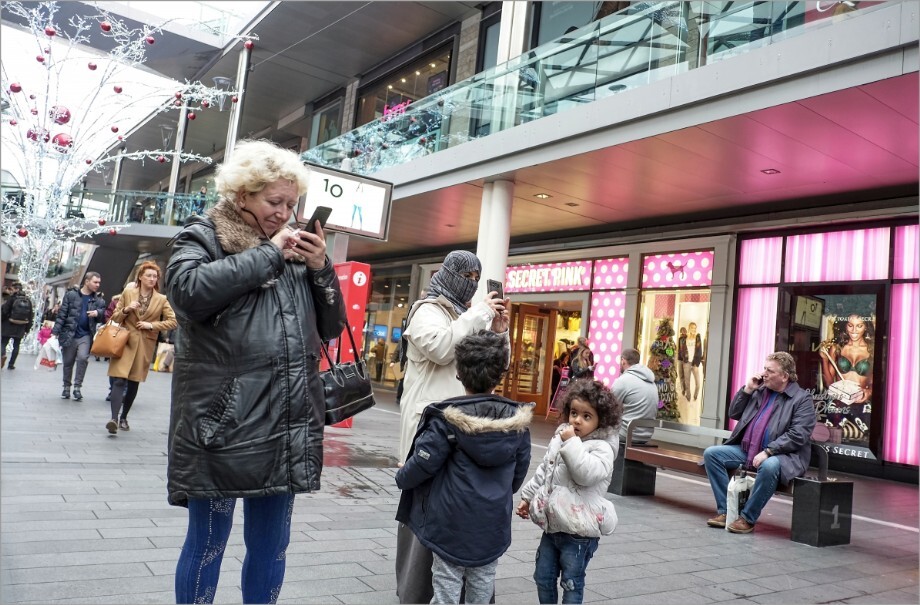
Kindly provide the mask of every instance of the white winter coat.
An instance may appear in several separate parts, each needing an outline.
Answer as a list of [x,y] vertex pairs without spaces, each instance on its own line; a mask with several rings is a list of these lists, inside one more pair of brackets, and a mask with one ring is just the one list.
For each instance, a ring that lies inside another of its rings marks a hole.
[[595,430],[584,438],[573,436],[563,443],[560,434],[567,424],[562,424],[556,431],[550,442],[548,449],[534,476],[521,490],[521,498],[530,502],[530,518],[547,533],[567,533],[585,537],[597,537],[613,533],[617,524],[617,517],[613,504],[606,495],[619,445],[617,429],[610,427]]
[[407,364],[404,379],[404,390],[400,402],[400,412],[401,416],[398,460],[403,463],[407,458],[424,409],[429,404],[450,398],[466,395],[465,391],[457,376],[454,356],[457,343],[466,336],[484,329],[490,329],[495,314],[485,302],[476,303],[459,317],[450,302],[442,296],[435,299],[425,299],[415,303],[408,316],[408,324],[404,334],[407,341]]

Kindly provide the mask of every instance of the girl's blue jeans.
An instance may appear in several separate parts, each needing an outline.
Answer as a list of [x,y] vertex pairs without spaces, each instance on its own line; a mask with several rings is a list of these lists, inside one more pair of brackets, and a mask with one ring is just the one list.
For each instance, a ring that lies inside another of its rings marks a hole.
[[[243,563],[241,586],[243,603],[275,603],[279,596],[285,573],[286,550],[290,540],[292,511],[294,502],[294,494],[282,494],[275,496],[244,498],[244,538],[246,553]],[[176,603],[212,603],[216,593],[222,560],[232,526],[236,498],[190,499],[188,504],[189,524],[187,535],[178,561],[175,581]]]
[[536,568],[533,576],[537,586],[539,600],[541,604],[558,604],[558,590],[557,581],[560,577],[563,590],[562,604],[575,604],[583,602],[586,568],[598,547],[600,538],[590,538],[563,533],[543,533],[536,555]]

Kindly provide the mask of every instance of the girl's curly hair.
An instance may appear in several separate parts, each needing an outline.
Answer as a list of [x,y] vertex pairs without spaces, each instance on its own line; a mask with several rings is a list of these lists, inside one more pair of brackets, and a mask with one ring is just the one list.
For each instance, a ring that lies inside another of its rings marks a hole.
[[618,427],[621,422],[623,411],[622,403],[615,398],[610,390],[601,381],[586,379],[576,379],[568,385],[563,401],[563,411],[560,419],[562,423],[567,422],[570,414],[572,401],[577,398],[591,405],[596,411],[598,418],[598,428],[613,427]]

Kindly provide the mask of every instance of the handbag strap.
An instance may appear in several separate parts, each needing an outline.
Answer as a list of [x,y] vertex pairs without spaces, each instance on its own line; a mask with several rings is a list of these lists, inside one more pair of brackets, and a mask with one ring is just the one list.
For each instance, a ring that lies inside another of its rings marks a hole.
[[[337,353],[335,363],[332,359],[328,349],[328,343],[321,341],[322,350],[330,366],[330,368],[341,363],[341,351],[342,349],[341,344],[337,349]],[[351,343],[355,358],[357,361],[358,353],[356,343],[346,316],[344,319],[345,326],[345,330],[348,334],[349,339]]]

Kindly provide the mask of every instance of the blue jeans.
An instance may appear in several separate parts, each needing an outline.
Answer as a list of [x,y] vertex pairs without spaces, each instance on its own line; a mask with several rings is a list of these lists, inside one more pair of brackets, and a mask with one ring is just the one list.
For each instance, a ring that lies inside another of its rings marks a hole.
[[558,600],[557,580],[560,576],[563,593],[562,604],[582,603],[585,584],[586,567],[599,546],[599,538],[590,538],[563,533],[543,534],[536,555],[536,568],[533,576],[537,586],[539,600],[540,604],[556,604]]
[[[246,553],[242,568],[242,603],[275,603],[280,593],[285,573],[286,549],[290,541],[291,519],[294,501],[293,493],[282,495],[244,499],[244,538]],[[216,593],[222,559],[231,530],[236,498],[217,499],[189,499],[189,524],[187,536],[178,561],[175,581],[176,603],[212,603]]]
[[[722,514],[726,513],[726,496],[729,479],[729,472],[739,468],[747,462],[746,452],[738,445],[709,446],[704,452],[704,463],[717,505],[717,513]],[[746,504],[739,513],[749,524],[755,524],[765,506],[776,490],[781,472],[780,458],[774,456],[766,459],[757,470],[756,480]]]

